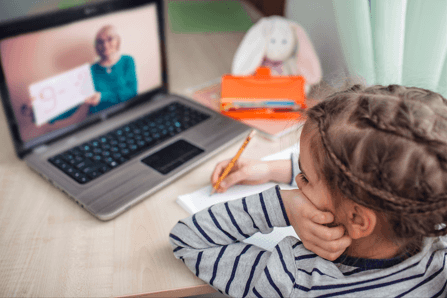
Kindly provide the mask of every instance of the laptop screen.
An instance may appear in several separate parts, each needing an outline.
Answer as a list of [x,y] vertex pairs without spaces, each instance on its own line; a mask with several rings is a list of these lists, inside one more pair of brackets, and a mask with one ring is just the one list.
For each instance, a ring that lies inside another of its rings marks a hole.
[[118,110],[138,95],[162,87],[162,56],[160,44],[157,8],[156,2],[137,7],[101,15],[55,27],[9,37],[0,41],[0,58],[10,106],[12,110],[22,143],[29,142],[44,135],[78,124],[107,111]]

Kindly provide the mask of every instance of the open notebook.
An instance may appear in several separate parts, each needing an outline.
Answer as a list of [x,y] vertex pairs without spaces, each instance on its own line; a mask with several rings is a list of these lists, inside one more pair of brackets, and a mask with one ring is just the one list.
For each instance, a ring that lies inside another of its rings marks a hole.
[[[181,195],[177,198],[177,203],[189,213],[192,214],[216,204],[219,203],[237,199],[261,192],[276,185],[275,183],[269,183],[271,182],[259,185],[237,185],[230,188],[224,193],[216,193],[211,196],[209,195],[213,186],[209,185],[189,194]],[[274,228],[273,232],[269,234],[264,234],[258,233],[245,240],[244,242],[256,245],[267,250],[272,250],[278,242],[287,236],[293,236],[298,237],[292,227],[278,228]],[[273,160],[290,159],[291,153],[294,152],[299,152],[299,145],[297,144],[275,154],[263,158],[263,160]],[[284,184],[280,184],[280,189],[292,189],[292,186]]]

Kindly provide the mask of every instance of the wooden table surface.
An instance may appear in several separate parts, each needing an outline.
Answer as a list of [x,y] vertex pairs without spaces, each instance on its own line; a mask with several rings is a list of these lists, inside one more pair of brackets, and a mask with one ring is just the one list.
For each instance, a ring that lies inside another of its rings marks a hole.
[[[176,297],[214,292],[215,291],[193,275],[180,260],[175,259],[168,241],[168,234],[176,222],[189,215],[175,201],[178,195],[194,191],[208,184],[211,172],[218,161],[233,156],[243,141],[238,142],[118,217],[108,222],[100,222],[26,166],[15,154],[2,109],[0,115],[0,247],[0,297],[95,297],[136,295],[154,297]],[[173,34],[167,25],[167,49],[171,92],[183,94],[185,89],[219,77],[225,73],[229,73],[233,56],[245,33]],[[290,146],[299,138],[295,135],[272,142],[256,135],[247,150],[252,158],[259,158]],[[244,3],[251,17],[256,21],[261,15]]]

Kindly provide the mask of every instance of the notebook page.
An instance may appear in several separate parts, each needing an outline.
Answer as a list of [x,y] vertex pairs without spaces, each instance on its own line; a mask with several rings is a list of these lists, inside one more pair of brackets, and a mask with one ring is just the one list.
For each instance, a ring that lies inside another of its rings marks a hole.
[[[177,203],[190,214],[193,214],[199,211],[207,208],[215,204],[233,200],[259,193],[267,189],[275,186],[277,184],[268,182],[260,185],[236,185],[231,187],[224,193],[216,193],[211,196],[210,195],[213,186],[209,185],[189,194],[181,195],[177,198]],[[271,251],[277,243],[287,236],[291,236],[298,237],[292,227],[285,227],[283,228],[274,228],[273,232],[269,234],[265,234],[257,233],[244,241],[244,242],[252,244]],[[263,158],[263,160],[271,160],[290,159],[291,152],[299,152],[299,145],[295,145],[275,154]],[[292,189],[292,186],[284,184],[280,184],[280,189]]]

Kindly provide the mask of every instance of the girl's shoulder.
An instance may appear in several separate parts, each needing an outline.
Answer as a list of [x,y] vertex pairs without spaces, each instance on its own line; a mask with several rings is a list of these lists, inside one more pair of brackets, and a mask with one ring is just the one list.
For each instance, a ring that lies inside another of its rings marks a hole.
[[447,248],[447,235],[443,235],[445,236],[440,236],[435,239],[434,242],[436,242],[434,243],[439,242],[440,245]]

